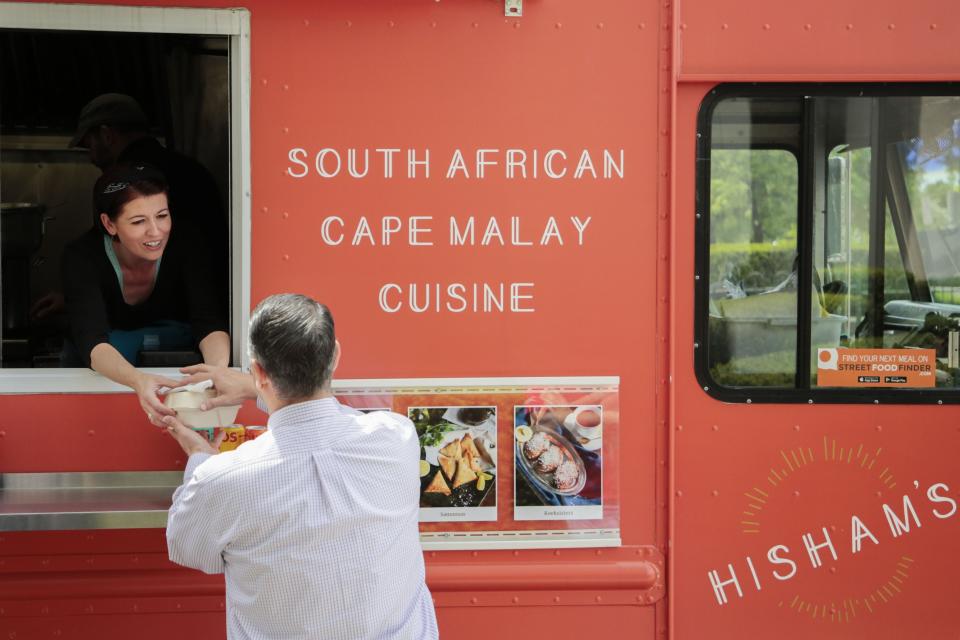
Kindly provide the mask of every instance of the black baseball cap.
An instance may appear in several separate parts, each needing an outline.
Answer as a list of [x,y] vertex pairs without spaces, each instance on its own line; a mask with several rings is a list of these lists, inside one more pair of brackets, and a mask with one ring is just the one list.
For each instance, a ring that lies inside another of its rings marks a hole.
[[149,127],[149,122],[139,103],[129,95],[117,93],[108,93],[98,96],[86,104],[80,112],[76,133],[70,141],[68,147],[72,148],[78,147],[86,134],[94,128],[103,125],[127,125],[140,126],[145,129]]

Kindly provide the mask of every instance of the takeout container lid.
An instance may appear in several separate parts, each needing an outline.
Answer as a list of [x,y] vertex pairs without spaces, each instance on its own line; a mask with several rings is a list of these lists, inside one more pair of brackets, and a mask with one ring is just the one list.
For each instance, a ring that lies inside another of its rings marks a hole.
[[212,389],[202,391],[184,391],[167,394],[163,403],[168,407],[176,411],[179,418],[186,426],[196,429],[207,429],[231,425],[235,422],[240,406],[236,405],[218,407],[204,411],[200,409],[200,404],[206,399],[214,398],[216,394]]

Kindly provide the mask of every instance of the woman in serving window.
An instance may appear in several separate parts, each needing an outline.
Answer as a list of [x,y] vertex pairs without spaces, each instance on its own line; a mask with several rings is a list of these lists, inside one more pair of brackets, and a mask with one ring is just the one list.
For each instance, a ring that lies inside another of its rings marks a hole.
[[72,344],[76,359],[111,380],[134,389],[149,420],[160,427],[162,416],[174,414],[157,399],[159,388],[178,385],[176,381],[136,369],[138,353],[143,349],[164,350],[199,349],[205,364],[224,366],[229,365],[230,345],[226,315],[213,279],[208,251],[196,241],[200,236],[179,224],[176,233],[168,205],[166,179],[157,169],[143,165],[120,165],[104,173],[94,186],[94,204],[99,224],[65,248],[63,263],[63,278]]

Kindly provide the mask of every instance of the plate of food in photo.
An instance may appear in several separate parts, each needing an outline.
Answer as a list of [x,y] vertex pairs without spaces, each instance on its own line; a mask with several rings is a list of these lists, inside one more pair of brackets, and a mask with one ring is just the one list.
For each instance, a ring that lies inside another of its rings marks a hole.
[[586,472],[584,463],[572,444],[557,432],[537,426],[533,427],[522,425],[515,429],[516,455],[517,465],[528,473],[524,474],[543,490],[561,495],[575,496],[584,488],[586,481]]
[[427,458],[422,459],[420,464],[421,480],[421,506],[430,507],[476,507],[481,505],[495,484],[495,467],[484,461],[476,441],[469,432],[451,432],[445,435],[442,445],[437,448],[435,464]]

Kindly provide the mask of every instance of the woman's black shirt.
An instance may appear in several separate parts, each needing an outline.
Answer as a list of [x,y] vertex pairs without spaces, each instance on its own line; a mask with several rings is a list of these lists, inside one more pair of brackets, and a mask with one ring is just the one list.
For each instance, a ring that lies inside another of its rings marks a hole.
[[116,273],[105,251],[103,231],[95,227],[66,247],[62,262],[62,273],[71,337],[85,365],[90,366],[90,353],[97,344],[108,342],[108,333],[115,329],[131,330],[138,329],[166,320],[180,321],[190,325],[197,343],[214,331],[229,331],[223,302],[224,292],[216,291],[214,269],[197,233],[190,233],[190,228],[181,226],[172,230],[163,254],[153,291],[147,299],[137,305],[129,305],[124,300]]

